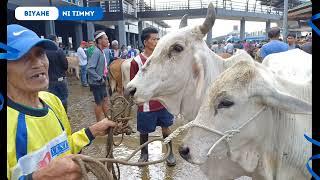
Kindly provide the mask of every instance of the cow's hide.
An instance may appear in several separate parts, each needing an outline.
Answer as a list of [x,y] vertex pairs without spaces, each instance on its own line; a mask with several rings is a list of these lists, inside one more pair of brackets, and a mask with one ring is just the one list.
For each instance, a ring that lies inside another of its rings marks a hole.
[[80,79],[79,74],[80,70],[79,69],[79,61],[78,57],[74,56],[69,56],[68,58],[67,56],[68,66],[68,72],[69,74],[73,74],[74,71],[75,74],[77,79]]

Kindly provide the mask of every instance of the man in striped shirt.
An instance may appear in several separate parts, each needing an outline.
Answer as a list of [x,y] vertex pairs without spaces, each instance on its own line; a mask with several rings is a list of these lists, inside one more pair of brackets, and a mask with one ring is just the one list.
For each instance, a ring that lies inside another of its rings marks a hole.
[[[162,132],[164,139],[171,133],[169,128],[173,123],[173,115],[169,113],[163,105],[158,101],[152,100],[150,101],[138,106],[137,121],[137,129],[140,133],[140,145],[148,141],[148,133],[154,132],[157,126],[162,126]],[[136,56],[131,62],[130,71],[130,80],[132,80],[151,54],[156,46],[159,39],[158,34],[158,30],[151,27],[143,29],[141,36],[141,40],[144,45],[144,51]],[[148,146],[141,149],[141,156],[138,162],[144,162],[148,161]],[[169,156],[167,160],[167,166],[174,166],[176,163],[176,161],[172,151],[172,143],[170,142],[171,151]]]

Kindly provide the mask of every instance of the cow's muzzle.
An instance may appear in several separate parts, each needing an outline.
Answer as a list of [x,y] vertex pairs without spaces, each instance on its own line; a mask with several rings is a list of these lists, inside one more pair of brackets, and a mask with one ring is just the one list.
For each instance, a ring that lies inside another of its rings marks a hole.
[[134,87],[129,87],[125,89],[124,94],[126,96],[134,96],[134,94],[135,94],[137,89]]
[[179,147],[179,153],[181,157],[187,161],[191,160],[190,159],[190,151],[189,147],[183,145]]

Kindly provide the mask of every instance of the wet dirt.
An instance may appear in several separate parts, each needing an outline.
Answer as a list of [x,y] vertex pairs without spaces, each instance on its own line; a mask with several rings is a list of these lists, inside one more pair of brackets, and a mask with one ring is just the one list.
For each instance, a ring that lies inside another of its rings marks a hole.
[[[189,163],[180,157],[178,152],[178,148],[181,143],[183,138],[183,134],[173,140],[173,149],[176,160],[176,166],[172,167],[168,167],[165,162],[143,167],[120,165],[120,179],[123,180],[201,180],[207,180],[207,179],[198,166]],[[89,126],[96,122],[93,109],[94,107],[94,101],[93,96],[88,87],[82,87],[80,81],[73,76],[68,75],[69,96],[68,101],[68,114],[73,132]],[[126,134],[121,145],[117,147],[114,147],[114,158],[121,159],[127,157],[139,146],[139,131],[128,136]],[[88,155],[94,157],[106,157],[106,136],[104,137],[98,137],[88,146],[83,149],[82,154]],[[166,154],[166,148],[159,142],[154,142],[149,145],[149,161],[161,159]],[[158,127],[154,133],[149,134],[149,139],[162,136],[160,127]],[[136,118],[129,124],[136,132]],[[170,128],[173,130],[182,125],[182,123],[176,123]],[[139,153],[132,159],[135,163],[139,159],[140,153]],[[121,135],[113,137],[116,142],[120,141]],[[94,176],[89,174],[90,179],[96,179]]]

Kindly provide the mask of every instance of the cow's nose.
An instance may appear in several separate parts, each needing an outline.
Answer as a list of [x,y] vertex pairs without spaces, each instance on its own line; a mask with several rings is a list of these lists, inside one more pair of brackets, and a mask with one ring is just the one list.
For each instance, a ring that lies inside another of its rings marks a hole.
[[134,87],[127,87],[129,88],[125,89],[124,95],[126,96],[131,95],[129,96],[134,96],[135,92],[136,92],[136,88]]
[[190,151],[189,147],[185,146],[180,146],[179,149],[179,154],[182,155],[180,156],[186,160],[190,159]]

